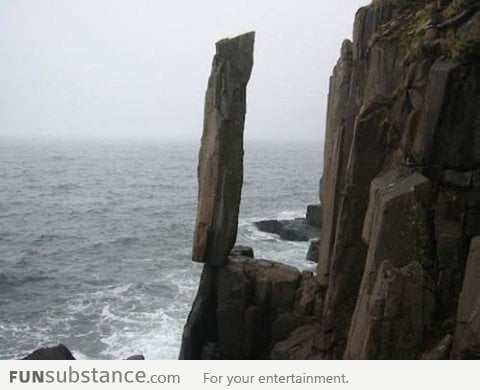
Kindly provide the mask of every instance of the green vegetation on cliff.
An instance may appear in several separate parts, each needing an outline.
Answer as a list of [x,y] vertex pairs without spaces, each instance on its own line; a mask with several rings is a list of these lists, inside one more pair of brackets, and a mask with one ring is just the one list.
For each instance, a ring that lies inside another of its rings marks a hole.
[[480,52],[480,6],[479,0],[425,0],[421,1],[403,0],[373,0],[372,5],[376,7],[396,6],[398,15],[380,28],[373,38],[373,41],[382,40],[399,42],[407,53],[406,62],[423,57],[432,58],[437,58],[441,56],[459,60],[464,60],[474,56],[478,56]]

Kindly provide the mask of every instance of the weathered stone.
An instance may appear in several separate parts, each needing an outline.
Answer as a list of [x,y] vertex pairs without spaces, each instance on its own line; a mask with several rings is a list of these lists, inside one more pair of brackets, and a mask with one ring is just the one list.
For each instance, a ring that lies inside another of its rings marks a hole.
[[466,194],[465,219],[465,233],[468,237],[472,237],[480,234],[480,189],[476,189]]
[[263,275],[271,284],[270,302],[269,305],[273,313],[277,312],[280,310],[292,310],[295,300],[300,278],[300,272],[295,268],[278,264],[277,266],[266,270]]
[[433,348],[422,356],[422,360],[443,360],[448,359],[451,350],[453,339],[452,335],[448,334],[437,343],[434,348]]
[[318,324],[309,324],[298,328],[286,339],[277,343],[273,348],[270,357],[271,359],[284,360],[303,360],[319,358],[322,356],[321,351],[317,351],[317,346],[324,332]]
[[265,232],[279,235],[281,239],[291,241],[308,241],[311,239],[318,238],[320,234],[319,228],[310,225],[305,218],[298,218],[290,220],[267,220],[254,222],[255,226],[260,230]]
[[303,322],[303,318],[299,314],[291,312],[286,312],[281,314],[273,320],[272,325],[271,335],[273,342],[277,342],[284,339],[294,330],[300,326]]
[[427,332],[432,321],[434,306],[433,286],[422,266],[418,262],[413,262],[401,268],[397,268],[390,261],[383,261],[375,275],[376,279],[371,287],[371,293],[360,295],[358,304],[352,320],[351,329],[344,357],[348,359],[417,359],[422,350]]
[[457,323],[453,349],[451,357],[459,359],[469,358],[480,359],[480,236],[477,236],[472,239],[465,272],[465,276],[458,306]]
[[76,360],[68,348],[64,344],[59,344],[59,345],[52,347],[41,348],[33,352],[21,360]]
[[318,261],[320,242],[320,240],[316,239],[310,241],[309,248],[306,256],[306,260],[316,262]]
[[478,42],[480,35],[480,12],[476,11],[472,16],[472,17],[467,20],[463,24],[459,26],[457,33],[460,39],[465,42]]
[[452,170],[453,169],[448,169],[443,171],[443,181],[445,185],[450,186],[464,188],[468,188],[472,183],[472,172],[467,171],[467,172]]
[[365,359],[372,358],[414,358],[422,351],[424,335],[433,314],[434,302],[433,283],[421,266],[432,266],[432,233],[430,230],[429,215],[432,199],[430,181],[416,172],[406,178],[400,178],[386,185],[378,198],[371,199],[376,209],[373,213],[373,226],[369,240],[369,250],[364,275],[351,325],[344,357]]
[[420,110],[423,106],[424,102],[423,97],[418,91],[414,89],[410,89],[408,92],[409,100],[410,104],[411,104],[413,109],[416,110]]
[[268,325],[269,323],[266,319],[266,313],[264,313],[264,308],[252,305],[246,309],[244,321],[245,323],[245,329],[243,339],[243,356],[246,358],[251,358],[260,356],[262,352],[267,346],[269,339],[269,329]]
[[320,198],[323,209],[320,254],[320,259],[318,272],[321,283],[326,285],[330,266],[331,252],[334,244],[341,188],[343,184],[346,163],[351,142],[351,136],[353,129],[354,115],[348,106],[349,92],[352,74],[352,42],[345,40],[342,45],[341,56],[336,65],[331,78],[328,98],[327,119],[326,134],[325,132],[324,169],[323,176],[320,182]]
[[480,310],[477,305],[477,309],[472,313],[468,323],[459,330],[463,333],[456,338],[456,342],[453,357],[455,359],[471,359],[480,360]]
[[362,276],[366,253],[366,245],[361,239],[362,224],[368,201],[369,184],[381,168],[386,154],[389,126],[388,119],[391,108],[387,98],[402,77],[401,67],[396,58],[403,56],[396,44],[385,45],[372,51],[370,44],[377,30],[394,16],[395,6],[372,6],[361,8],[357,13],[354,26],[353,43],[345,42],[342,47],[342,52],[330,82],[324,157],[324,170],[321,193],[323,218],[318,266],[318,277],[321,284],[328,287],[324,308],[324,319],[330,332],[324,336],[333,339],[326,343],[338,346],[331,356],[340,358]]
[[[284,337],[301,324],[305,317],[296,308],[302,305],[296,301],[300,283],[303,287],[316,282],[312,275],[303,275],[295,268],[270,261],[253,259],[243,256],[229,256],[224,264],[218,267],[205,265],[200,284],[199,290],[184,330],[180,359],[191,359],[215,358],[220,359],[256,359],[268,356],[272,342]],[[305,298],[301,301],[310,309],[304,311],[310,318],[315,309],[315,304]],[[313,299],[318,298],[318,294],[313,294]]]
[[222,264],[234,245],[236,239],[241,191],[243,179],[243,134],[246,109],[246,88],[251,72],[253,60],[254,33],[248,33],[232,39],[225,39],[217,42],[215,55],[205,100],[204,126],[198,164],[198,205],[193,248],[192,260],[213,265]]
[[200,360],[218,360],[222,358],[218,344],[214,342],[207,342],[207,343],[202,349],[200,357]]
[[218,342],[222,355],[229,359],[241,359],[243,355],[244,313],[247,308],[252,289],[251,283],[246,276],[244,272],[244,262],[233,259],[219,269],[218,274],[217,307],[216,311],[218,335]]
[[[472,167],[480,162],[480,111],[475,109],[480,103],[480,73],[477,66],[472,64],[462,64],[457,61],[443,58],[436,61],[431,69],[425,99],[428,103],[425,107],[423,116],[416,136],[413,152],[418,162],[427,166],[445,166],[452,170],[465,171],[465,168]],[[464,184],[469,178],[468,172],[464,177],[454,178]]]
[[145,359],[144,355],[134,355],[127,357],[126,360],[145,360]]
[[322,222],[322,208],[320,204],[312,204],[307,206],[306,221],[309,225],[319,228],[321,228]]
[[444,313],[443,317],[451,316],[455,312],[459,294],[462,288],[466,259],[468,252],[468,240],[465,235],[464,229],[465,225],[465,198],[462,193],[452,190],[443,190],[438,193],[434,207],[435,217],[434,215],[437,269],[436,275],[438,292],[437,297],[437,303],[440,312]]
[[451,72],[458,68],[459,64],[449,59],[439,59],[432,67],[430,71],[428,85],[425,96],[425,100],[428,101],[421,120],[420,129],[417,133],[413,147],[413,153],[416,159],[419,163],[428,164],[431,157],[435,132],[440,123],[443,106],[448,87],[449,76]]
[[474,176],[472,178],[473,186],[476,188],[480,187],[480,170],[475,170],[472,175]]
[[187,320],[183,330],[182,342],[179,357],[180,360],[184,360],[201,359],[204,347],[212,342],[217,343],[218,339],[217,331],[216,308],[216,290],[217,270],[213,267],[205,265],[200,279],[198,290]]
[[[368,204],[369,188],[371,182],[382,167],[387,151],[384,141],[388,126],[386,120],[388,113],[388,106],[382,102],[370,102],[363,106],[357,118],[354,130],[354,134],[346,174],[346,182],[340,198],[335,240],[331,251],[330,266],[328,273],[328,288],[325,300],[324,320],[327,328],[335,328],[326,337],[341,340],[345,340],[349,322],[354,309],[363,272],[367,250],[365,243],[362,239],[362,228]],[[321,253],[319,259],[318,267],[319,277],[321,281],[325,266]],[[338,348],[333,354],[340,354],[344,346],[338,341],[331,341],[326,344],[335,344]]]
[[303,272],[300,281],[299,287],[297,290],[295,299],[294,310],[297,314],[298,313],[303,316],[314,316],[318,317],[322,314],[320,310],[316,307],[318,300],[322,298],[323,290],[321,286],[313,274],[307,272]]

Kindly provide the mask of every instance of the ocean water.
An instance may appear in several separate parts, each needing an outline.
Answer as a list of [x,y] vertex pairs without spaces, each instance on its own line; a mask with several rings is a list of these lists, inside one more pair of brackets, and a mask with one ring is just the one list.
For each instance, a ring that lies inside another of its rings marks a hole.
[[[197,193],[196,170],[199,144],[120,142],[0,141],[0,359],[19,358],[39,347],[63,342],[80,358],[121,359],[133,354],[144,354],[147,359],[175,359],[178,355],[182,330],[198,284],[201,266],[190,261],[190,255]],[[308,243],[281,242],[275,235],[259,232],[251,222],[266,218],[290,218],[304,215],[307,203],[317,203],[322,154],[319,145],[246,144],[245,177],[237,243],[253,246],[257,257],[281,261],[303,269],[313,269],[313,264],[304,260]]]

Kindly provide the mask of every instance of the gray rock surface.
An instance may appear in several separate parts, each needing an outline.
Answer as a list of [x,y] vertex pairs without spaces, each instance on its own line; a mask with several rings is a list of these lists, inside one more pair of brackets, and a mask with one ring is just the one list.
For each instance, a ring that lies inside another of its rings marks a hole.
[[[477,56],[471,54],[479,47],[478,18],[475,13],[450,28],[448,40],[439,32],[419,29],[430,16],[432,2],[421,3],[379,2],[359,10],[356,16],[353,42],[345,42],[330,84],[321,197],[323,216],[317,278],[326,291],[322,323],[325,334],[318,339],[317,350],[323,350],[322,358],[418,358],[422,356],[440,356],[453,331],[460,291],[465,289],[470,271],[465,267],[470,240],[480,233],[480,181],[477,173],[480,156],[480,75]],[[472,313],[458,322],[453,355],[476,356],[476,316]],[[459,322],[468,327],[465,347],[460,347]],[[468,351],[463,355],[458,348]],[[475,292],[466,295],[476,297]]]
[[315,316],[321,313],[322,295],[321,287],[311,273],[300,273],[297,269],[271,261],[249,258],[241,256],[230,256],[225,264],[220,267],[213,267],[206,265],[201,279],[199,291],[185,328],[180,359],[201,359],[209,356],[219,359],[254,359],[267,358],[275,345],[289,337],[290,333],[299,327],[315,321]]
[[145,359],[144,355],[134,355],[127,357],[126,360],[145,360]]
[[66,346],[62,344],[56,345],[58,346],[41,348],[36,350],[21,360],[76,360],[72,353]]
[[308,241],[311,239],[318,238],[320,234],[319,228],[309,225],[304,217],[290,220],[267,220],[254,222],[255,226],[260,230],[268,233],[277,234],[282,240],[293,241]]
[[306,256],[306,260],[316,262],[318,261],[320,242],[320,240],[316,239],[314,239],[310,241],[309,248]]
[[307,224],[319,228],[321,228],[322,222],[322,208],[320,204],[309,204],[311,205],[307,205],[306,220]]
[[216,45],[216,52],[205,98],[204,125],[198,167],[198,207],[195,227],[192,260],[214,265],[221,264],[234,246],[238,227],[238,216],[243,178],[243,137],[246,108],[246,90],[253,64],[254,33],[252,32],[234,38],[221,40]]
[[456,330],[452,353],[452,357],[456,359],[480,359],[480,236],[476,236],[472,240],[466,267],[465,276],[458,307]]

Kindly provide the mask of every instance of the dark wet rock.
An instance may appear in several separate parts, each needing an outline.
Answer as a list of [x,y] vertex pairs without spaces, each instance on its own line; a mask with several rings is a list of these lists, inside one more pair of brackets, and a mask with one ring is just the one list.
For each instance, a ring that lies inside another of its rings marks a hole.
[[294,311],[299,314],[306,317],[313,317],[320,319],[323,312],[323,308],[324,290],[313,273],[304,271],[301,276],[300,283],[296,293],[294,307]]
[[126,360],[145,360],[145,359],[144,355],[139,354],[137,355],[133,355],[127,358]]
[[472,239],[465,272],[465,276],[458,306],[456,330],[454,344],[452,351],[452,357],[456,359],[480,359],[480,236],[477,236]]
[[291,220],[267,220],[255,222],[255,226],[260,230],[265,232],[279,235],[281,239],[289,241],[308,241],[311,239],[319,237],[320,233],[319,229],[308,224],[305,218],[298,218]]
[[69,349],[63,344],[59,344],[59,345],[52,347],[41,348],[33,352],[24,358],[22,360],[75,360],[75,358]]
[[306,256],[306,260],[316,262],[318,261],[320,242],[320,240],[316,239],[314,239],[310,241],[309,248]]
[[275,345],[270,355],[270,359],[281,360],[304,360],[321,358],[321,353],[316,349],[323,332],[322,328],[317,324],[308,324],[297,328],[289,337]]
[[253,64],[254,32],[231,39],[224,39],[216,43],[216,54],[214,58],[205,100],[204,125],[198,167],[198,205],[192,257],[194,261],[215,265],[221,264],[233,247],[236,239],[241,191],[243,182],[243,136],[246,107],[246,87],[249,80]]
[[320,204],[312,204],[307,206],[306,221],[309,225],[319,228],[321,228],[322,222],[322,209]]
[[181,347],[179,355],[179,359],[183,360],[198,359],[205,355],[204,348],[211,344],[218,344],[216,313],[216,285],[217,273],[215,267],[205,265],[201,275],[198,290],[185,325],[183,331]]
[[421,266],[417,263],[413,262],[402,268],[397,268],[391,263],[386,261],[381,264],[368,299],[368,307],[364,306],[366,298],[362,298],[354,314],[344,358],[349,359],[417,359],[422,350],[424,341],[432,322],[435,301],[433,291],[434,286]]
[[440,340],[433,348],[422,356],[422,360],[444,360],[449,358],[453,340],[453,335],[448,334]]
[[322,209],[320,204],[313,204],[307,206],[306,218],[298,218],[287,220],[279,220],[273,219],[254,222],[255,226],[261,231],[279,235],[282,240],[293,241],[308,241],[312,239],[318,239],[322,222]]
[[205,345],[201,352],[200,359],[201,360],[216,360],[221,359],[221,353],[220,353],[218,345],[216,343],[210,342]]
[[315,321],[315,313],[321,298],[322,289],[311,273],[301,274],[297,269],[270,261],[252,259],[240,256],[231,256],[224,265],[203,274],[199,291],[185,329],[180,359],[199,359],[206,356],[211,345],[215,345],[216,356],[222,359],[254,359],[268,357],[274,344],[283,340],[298,327]]
[[455,344],[453,351],[452,358],[457,359],[480,360],[480,311],[476,310],[469,319],[469,320],[460,330],[461,333],[456,337]]
[[[326,290],[322,320],[325,332],[318,344],[324,358],[418,358],[422,356],[444,356],[449,334],[453,334],[453,327],[444,325],[460,311],[453,351],[458,356],[475,356],[475,314],[462,315],[460,291],[464,291],[471,271],[465,266],[471,238],[480,234],[479,164],[480,160],[480,74],[477,55],[468,55],[479,49],[477,14],[449,27],[449,41],[438,31],[428,31],[428,37],[420,43],[435,50],[415,51],[416,40],[403,45],[408,39],[397,27],[401,22],[407,30],[418,31],[417,16],[430,11],[418,2],[418,8],[407,5],[401,8],[391,3],[360,8],[356,16],[353,42],[345,42],[330,84],[321,197],[323,211],[318,272],[318,280]],[[463,325],[467,334],[464,355],[456,349],[463,337],[459,333]],[[439,12],[437,26],[444,22]]]
[[422,350],[425,336],[431,326],[435,304],[434,284],[424,267],[431,267],[433,244],[430,229],[429,211],[432,206],[432,189],[430,181],[417,172],[405,178],[387,178],[376,182],[378,190],[373,190],[366,221],[364,235],[370,244],[366,262],[365,271],[351,323],[350,331],[345,353],[345,357],[350,359],[393,358],[415,359]]
[[254,258],[254,253],[253,248],[246,246],[235,246],[232,250],[230,254],[232,256],[243,256],[251,258]]
[[271,337],[273,342],[284,340],[290,333],[304,323],[304,318],[298,314],[293,312],[286,312],[279,315],[272,323],[271,328],[272,332]]

